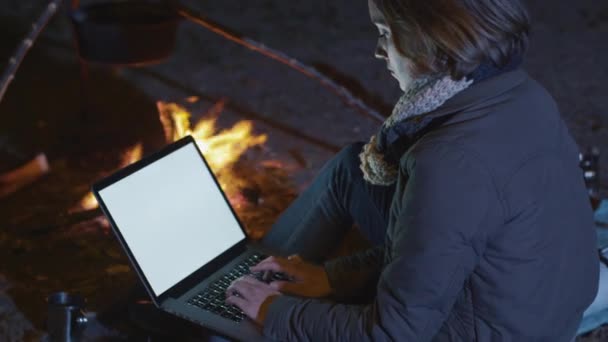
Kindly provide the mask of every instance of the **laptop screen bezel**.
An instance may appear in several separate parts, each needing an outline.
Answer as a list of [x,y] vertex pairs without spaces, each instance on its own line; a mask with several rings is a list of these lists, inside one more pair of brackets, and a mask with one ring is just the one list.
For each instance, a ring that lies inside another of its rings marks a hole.
[[[166,299],[170,297],[179,297],[180,295],[205,279],[215,272],[231,260],[244,252],[248,241],[248,237],[243,225],[230,203],[226,195],[222,189],[216,177],[197,145],[193,137],[189,135],[179,140],[166,146],[160,150],[151,154],[103,179],[96,182],[92,185],[91,189],[98,202],[101,209],[110,222],[113,231],[122,246],[135,270],[153,301],[158,307]],[[185,278],[181,280],[164,292],[156,295],[154,291],[126,241],[99,193],[102,190],[172,153],[184,147],[189,144],[193,144],[204,164],[211,174],[216,186],[220,191],[224,200],[232,213],[245,237],[234,245],[195,271]]]

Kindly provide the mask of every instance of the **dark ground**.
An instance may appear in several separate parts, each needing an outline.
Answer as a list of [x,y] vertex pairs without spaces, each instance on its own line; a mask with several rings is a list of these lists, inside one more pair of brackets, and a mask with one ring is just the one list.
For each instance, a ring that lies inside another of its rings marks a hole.
[[[93,68],[88,85],[87,115],[83,114],[78,72],[66,19],[62,12],[52,23],[28,56],[0,107],[0,136],[8,136],[26,150],[41,150],[47,152],[53,172],[36,184],[0,203],[0,333],[5,325],[15,338],[28,329],[34,338],[44,329],[45,306],[44,297],[52,291],[65,290],[84,294],[89,301],[88,309],[106,314],[105,324],[138,337],[145,335],[129,321],[125,303],[141,294],[134,285],[135,279],[114,239],[98,221],[66,212],[85,194],[93,181],[116,168],[122,151],[140,141],[148,152],[163,145],[164,141],[155,106],[157,99],[183,102],[186,97],[197,94],[202,100],[191,107],[197,113],[205,112],[218,98],[227,98],[229,106],[221,118],[225,127],[245,117],[259,117],[255,124],[258,131],[269,134],[268,146],[251,158],[277,159],[297,166],[290,176],[296,186],[284,181],[285,192],[303,187],[335,149],[355,140],[366,140],[379,125],[360,115],[312,80],[189,23],[181,24],[176,53],[162,65],[141,69],[123,69]],[[331,74],[380,111],[389,109],[399,94],[398,88],[379,61],[373,59],[375,32],[368,19],[365,1],[340,0],[330,1],[312,0],[299,3],[270,0],[250,2],[231,0],[204,2],[191,0],[183,2],[227,26]],[[605,1],[583,0],[579,2],[528,0],[535,26],[525,66],[531,75],[547,87],[557,100],[565,120],[579,146],[598,145],[602,151],[602,196],[608,196],[608,97],[604,96],[608,87],[608,5]],[[43,1],[4,0],[0,10],[0,55],[8,58],[44,5]],[[608,341],[608,328],[599,329],[580,341]],[[284,127],[290,127],[305,136],[294,137]]]

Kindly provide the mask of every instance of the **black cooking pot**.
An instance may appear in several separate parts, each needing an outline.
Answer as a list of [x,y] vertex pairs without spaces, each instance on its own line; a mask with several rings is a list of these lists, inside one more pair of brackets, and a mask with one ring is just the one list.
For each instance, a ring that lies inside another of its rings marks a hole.
[[96,3],[73,8],[68,12],[74,28],[78,49],[79,56],[86,62],[130,66],[138,66],[157,63],[169,57],[175,45],[177,27],[181,18],[174,9],[168,3],[143,1],[123,1],[119,2]]

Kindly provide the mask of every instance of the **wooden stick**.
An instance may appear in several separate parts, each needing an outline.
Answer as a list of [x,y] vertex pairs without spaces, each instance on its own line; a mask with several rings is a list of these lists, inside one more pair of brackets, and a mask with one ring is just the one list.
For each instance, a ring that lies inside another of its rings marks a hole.
[[211,31],[225,38],[288,66],[309,77],[317,80],[323,86],[342,98],[345,103],[359,111],[361,113],[379,122],[384,122],[385,117],[366,105],[362,100],[356,97],[348,90],[322,74],[314,68],[310,67],[295,59],[290,57],[279,51],[269,48],[263,44],[246,37],[240,37],[238,34],[229,32],[226,28],[221,27],[217,24],[199,15],[192,14],[191,11],[183,7],[177,9],[178,14],[186,19]]
[[46,26],[48,22],[56,12],[58,7],[62,4],[63,0],[52,0],[48,5],[37,21],[32,24],[31,31],[21,43],[14,55],[9,59],[9,63],[0,81],[0,102],[1,102],[8,87],[15,75],[20,65],[26,54],[36,40],[39,35]]

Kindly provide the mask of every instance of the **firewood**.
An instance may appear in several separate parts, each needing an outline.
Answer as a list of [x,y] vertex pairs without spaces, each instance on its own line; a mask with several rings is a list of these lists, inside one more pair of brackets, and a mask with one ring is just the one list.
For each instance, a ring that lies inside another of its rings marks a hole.
[[41,153],[36,156],[31,160],[17,168],[2,174],[0,174],[0,198],[6,197],[25,186],[33,182],[49,172],[49,165],[45,154]]

